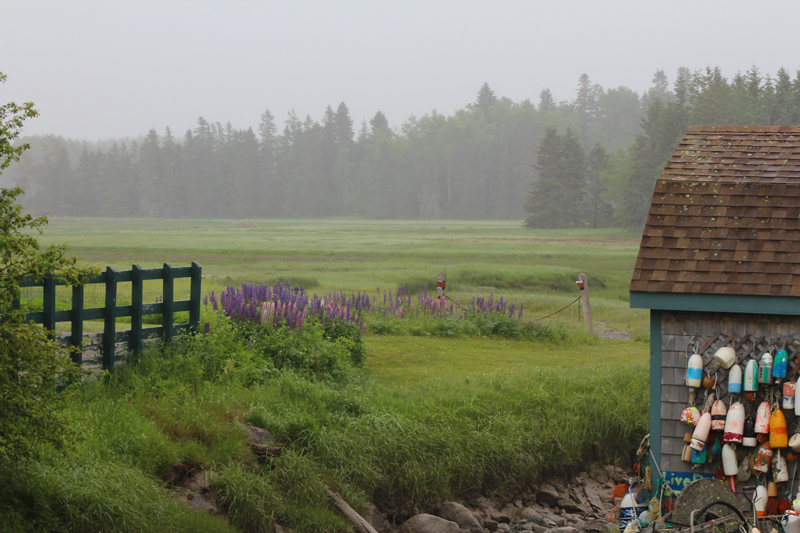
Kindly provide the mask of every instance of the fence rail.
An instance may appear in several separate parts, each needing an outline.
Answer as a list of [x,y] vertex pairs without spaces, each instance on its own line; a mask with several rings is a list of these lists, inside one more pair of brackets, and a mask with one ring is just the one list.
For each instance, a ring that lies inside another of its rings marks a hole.
[[[194,261],[190,267],[173,267],[165,262],[163,268],[143,269],[135,264],[129,271],[118,271],[109,266],[104,272],[85,281],[85,285],[72,286],[72,302],[70,310],[56,310],[56,286],[65,284],[47,276],[42,281],[24,280],[20,287],[43,287],[43,310],[26,313],[27,320],[42,324],[46,329],[55,332],[57,322],[71,322],[71,334],[59,338],[79,349],[72,357],[78,365],[82,364],[85,335],[83,321],[103,320],[104,324],[101,345],[103,369],[111,370],[115,363],[116,343],[127,343],[129,351],[133,354],[142,350],[143,341],[156,338],[169,342],[178,334],[198,327],[200,314],[202,267]],[[85,286],[102,283],[105,287],[105,307],[85,308]],[[162,280],[163,302],[143,303],[143,287],[146,280]],[[190,278],[190,300],[174,301],[174,279]],[[131,282],[131,304],[117,306],[117,284]],[[162,326],[143,328],[143,316],[161,314]],[[131,330],[116,331],[118,317],[131,317]],[[174,313],[189,311],[189,323],[174,324]]]

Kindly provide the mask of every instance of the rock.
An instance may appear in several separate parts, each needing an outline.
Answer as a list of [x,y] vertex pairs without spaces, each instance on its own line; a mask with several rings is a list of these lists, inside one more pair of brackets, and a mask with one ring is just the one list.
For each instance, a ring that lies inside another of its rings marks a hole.
[[555,528],[550,530],[550,533],[580,533],[576,528],[569,526],[564,526],[566,527],[561,527]]
[[275,524],[274,531],[274,533],[285,533],[284,529],[279,525],[277,524]]
[[589,476],[599,484],[604,485],[610,481],[607,471],[603,469],[603,468],[596,464],[592,464],[589,468]]
[[584,487],[584,491],[589,502],[592,506],[599,510],[603,510],[602,500],[601,502],[600,494],[593,488],[589,486]]
[[490,518],[495,521],[501,524],[510,524],[511,518],[506,514],[499,512],[495,511],[490,513]]
[[507,523],[502,523],[498,525],[498,531],[505,533],[509,531],[511,526]]
[[551,521],[558,527],[562,527],[567,525],[567,521],[564,517],[558,516],[553,516],[549,518],[551,519]]
[[400,533],[461,533],[461,530],[457,523],[429,514],[421,514],[415,516],[404,522],[400,529]]
[[208,490],[211,483],[216,476],[212,470],[207,471],[203,470],[189,475],[186,478],[182,484],[183,488],[189,491],[199,492]]
[[583,491],[576,487],[572,487],[570,492],[574,499],[578,502],[583,505],[589,504],[584,495]]
[[271,433],[264,429],[260,428],[244,423],[240,425],[247,431],[248,439],[251,442],[257,444],[274,444],[274,438]]
[[483,533],[484,529],[472,514],[470,510],[463,505],[453,502],[446,502],[441,506],[440,513],[441,517],[447,520],[457,523],[461,530],[466,533]]
[[572,525],[574,527],[580,531],[585,531],[589,528],[586,522],[579,518],[576,518]]
[[557,506],[561,496],[557,490],[552,485],[544,484],[539,487],[539,491],[537,494],[537,502],[541,503],[545,503],[551,507]]
[[583,512],[583,509],[577,504],[571,500],[566,498],[559,500],[558,505],[559,507],[568,513],[578,513]]
[[536,533],[544,533],[548,531],[550,529],[537,524],[533,524],[532,530]]
[[391,529],[391,525],[384,515],[379,512],[376,506],[371,504],[366,517],[365,518],[373,527],[378,533],[390,533]]
[[540,525],[544,524],[544,517],[541,513],[530,507],[526,507],[528,508],[523,509],[518,516],[523,519],[534,523]]
[[523,506],[522,501],[518,499],[514,501],[514,506],[518,508],[522,508]]
[[498,522],[495,521],[490,519],[484,519],[483,524],[485,529],[490,532],[494,532],[498,527]]

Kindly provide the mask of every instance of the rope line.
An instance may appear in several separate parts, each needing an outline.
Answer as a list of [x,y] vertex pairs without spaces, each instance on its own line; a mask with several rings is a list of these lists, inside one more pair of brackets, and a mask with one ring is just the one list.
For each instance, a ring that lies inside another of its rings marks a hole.
[[[568,304],[564,307],[555,312],[535,320],[533,321],[537,322],[553,316],[563,311],[571,306],[577,302],[582,298],[580,296]],[[469,313],[469,309],[467,309],[462,306],[447,295],[445,295],[445,298],[464,311]]]

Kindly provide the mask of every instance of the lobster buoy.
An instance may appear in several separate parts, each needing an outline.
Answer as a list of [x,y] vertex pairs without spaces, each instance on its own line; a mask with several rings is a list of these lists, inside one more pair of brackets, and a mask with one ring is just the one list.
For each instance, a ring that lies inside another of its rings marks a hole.
[[781,523],[783,527],[785,533],[800,533],[800,514],[796,511],[790,510],[786,511],[781,519]]
[[769,422],[771,415],[771,410],[769,404],[765,401],[759,405],[757,412],[755,424],[755,432],[758,434],[769,434]]
[[798,492],[795,499],[792,503],[792,508],[795,512],[800,514],[800,492]]
[[792,410],[795,408],[796,382],[791,381],[787,381],[783,383],[782,392],[782,405],[783,409]]
[[730,444],[725,444],[722,449],[721,458],[722,456],[723,469],[725,476],[729,476],[732,490],[735,492],[735,487],[734,478],[738,472],[738,464],[735,452],[733,448]]
[[620,504],[620,517],[619,524],[620,532],[624,533],[626,527],[643,512],[647,510],[647,506],[643,506],[637,505],[636,492],[636,486],[634,483],[626,493]]
[[773,365],[772,372],[772,376],[777,379],[784,379],[786,376],[788,368],[788,355],[785,349],[780,349],[776,354]]
[[731,406],[727,413],[724,429],[723,439],[725,443],[738,444],[742,444],[744,433],[745,419],[744,406],[739,402],[734,402]]
[[692,449],[699,451],[703,451],[711,426],[711,414],[707,412],[702,414],[693,433],[690,445]]
[[698,388],[701,386],[703,377],[702,370],[704,365],[704,361],[701,355],[695,353],[689,358],[687,367],[686,380],[685,382],[687,387],[694,388]]
[[741,367],[739,365],[735,365],[731,367],[728,378],[728,392],[731,394],[738,394],[742,392],[743,380],[743,375]]
[[758,369],[758,384],[772,384],[772,373],[773,357],[769,352],[765,352],[762,356]]
[[770,446],[774,449],[786,448],[788,444],[787,426],[785,417],[782,411],[775,404],[773,408],[769,423],[770,441]]
[[714,360],[724,369],[729,369],[735,364],[736,360],[736,354],[733,348],[725,346],[717,350],[714,356]]
[[684,409],[681,414],[680,420],[685,426],[690,427],[695,427],[697,424],[701,415],[699,411],[696,407],[692,406]]
[[763,485],[757,485],[754,496],[753,500],[756,510],[756,515],[759,517],[763,517],[766,515],[765,510],[768,497],[767,490]]
[[684,462],[691,463],[692,461],[692,455],[694,451],[688,444],[686,445],[685,445],[681,456],[681,460]]
[[774,483],[779,483],[784,482],[789,480],[788,469],[787,463],[780,453],[780,449],[773,455],[772,466],[772,474]]
[[691,464],[704,464],[707,462],[708,452],[708,446],[706,446],[701,450],[699,451],[695,449],[692,449],[691,454]]
[[765,473],[769,470],[769,467],[772,460],[773,452],[768,442],[762,444],[758,451],[754,464],[753,469],[758,472]]
[[758,366],[755,360],[750,359],[746,366],[744,378],[744,390],[747,392],[756,392],[758,388]]
[[788,446],[795,452],[800,452],[800,433],[795,433],[788,441]]
[[723,431],[726,423],[727,408],[725,404],[722,400],[716,400],[713,405],[711,411],[711,431]]
[[745,420],[744,427],[744,433],[742,443],[743,446],[748,447],[755,447],[757,444],[757,439],[755,431],[755,420],[752,416],[748,416]]

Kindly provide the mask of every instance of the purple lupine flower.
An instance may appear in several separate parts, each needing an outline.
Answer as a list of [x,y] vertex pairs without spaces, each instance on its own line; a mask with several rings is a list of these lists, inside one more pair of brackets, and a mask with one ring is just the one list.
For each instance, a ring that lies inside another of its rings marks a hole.
[[207,334],[210,332],[210,323],[211,322],[207,321],[204,326],[204,333]]
[[253,340],[252,337],[249,341],[248,346],[248,351],[252,351],[253,345]]

